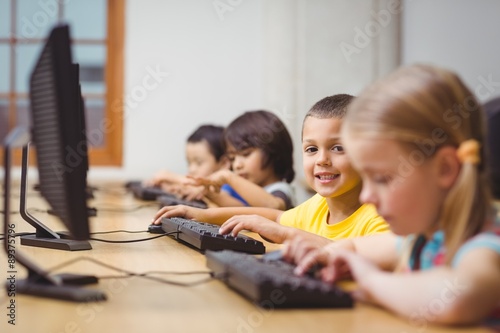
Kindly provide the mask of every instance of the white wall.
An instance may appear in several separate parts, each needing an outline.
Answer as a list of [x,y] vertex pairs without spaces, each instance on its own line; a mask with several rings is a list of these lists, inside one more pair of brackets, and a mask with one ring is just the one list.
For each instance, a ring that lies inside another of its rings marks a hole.
[[[500,0],[402,0],[402,6],[397,7],[397,0],[127,0],[125,23],[125,95],[132,103],[125,109],[123,166],[119,168],[91,167],[90,179],[111,178],[125,180],[146,178],[162,168],[185,173],[184,146],[186,137],[201,123],[227,124],[245,110],[264,108],[275,112],[286,124],[294,139],[297,183],[303,178],[300,149],[300,130],[303,116],[311,105],[325,96],[340,93],[358,94],[366,85],[395,68],[401,63],[428,62],[447,67],[458,72],[483,101],[500,94]],[[169,74],[159,78],[158,86],[140,101],[133,95],[134,87],[140,86],[151,70]],[[308,196],[299,190],[299,199]],[[403,9],[402,21],[398,14]]]
[[500,1],[496,0],[420,0],[416,1],[404,0],[402,59],[404,64],[419,62],[430,63],[448,68],[457,72],[482,102],[500,95]]
[[245,110],[260,107],[261,54],[260,39],[260,2],[248,2],[228,13],[220,20],[211,3],[206,1],[174,1],[152,0],[144,1],[132,0],[127,2],[126,16],[125,67],[125,94],[131,95],[135,86],[141,84],[149,69],[166,73],[155,89],[151,90],[146,98],[135,105],[130,105],[125,109],[124,142],[124,164],[118,175],[125,177],[145,178],[162,168],[185,173],[184,144],[188,135],[201,123],[211,123],[225,125],[235,116]]
[[[301,180],[300,130],[303,116],[311,105],[323,97],[338,93],[358,93],[364,86],[397,65],[397,16],[389,14],[387,22],[377,23],[372,12],[384,11],[390,1],[344,0],[230,0],[213,1],[199,0],[128,0],[126,10],[125,95],[130,97],[134,87],[141,84],[150,69],[157,69],[168,74],[143,100],[126,108],[124,134],[124,162],[122,168],[91,168],[90,179],[100,178],[139,179],[150,177],[155,171],[163,168],[185,173],[184,146],[186,137],[201,123],[227,124],[245,110],[261,108],[273,111],[284,121],[294,138],[297,179]],[[356,50],[353,54],[342,50],[348,43]],[[299,199],[307,197],[299,189]],[[366,31],[367,27],[376,28],[374,32]]]

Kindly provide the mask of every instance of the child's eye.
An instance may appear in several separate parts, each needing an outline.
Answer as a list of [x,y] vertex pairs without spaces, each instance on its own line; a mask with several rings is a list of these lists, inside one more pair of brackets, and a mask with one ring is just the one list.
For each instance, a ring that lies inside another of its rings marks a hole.
[[238,155],[245,157],[247,157],[252,154],[252,153],[254,150],[254,148],[248,148],[243,150],[239,152],[238,151]]
[[389,175],[375,175],[371,177],[373,181],[374,182],[380,184],[388,184],[392,179],[393,178]]
[[317,147],[315,147],[309,146],[311,147],[306,147],[304,150],[304,152],[309,153],[313,153],[317,151],[318,150]]
[[344,152],[344,149],[342,145],[336,145],[332,147],[332,150],[338,152]]

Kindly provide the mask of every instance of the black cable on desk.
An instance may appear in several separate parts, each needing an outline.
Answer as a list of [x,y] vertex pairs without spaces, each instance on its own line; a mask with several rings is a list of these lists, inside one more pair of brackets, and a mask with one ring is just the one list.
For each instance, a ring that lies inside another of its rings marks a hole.
[[[34,235],[37,233],[33,232],[19,232],[21,233],[16,233],[12,236],[17,237],[29,235]],[[5,239],[5,235],[3,234],[4,233],[0,234],[0,240],[4,240]]]
[[[133,272],[116,267],[90,257],[77,257],[79,258],[72,259],[55,266],[46,271],[50,274],[57,270],[79,261],[89,261],[106,268],[125,274],[126,275],[108,276],[97,276],[98,279],[105,279],[139,277],[171,285],[187,287],[209,282],[217,278],[212,271],[200,271],[182,272],[160,271],[153,271],[141,273]],[[201,280],[187,283],[178,282],[153,276],[150,274],[177,275],[191,275],[208,274],[209,277]]]
[[119,229],[117,230],[108,231],[94,232],[90,233],[90,235],[103,234],[107,234],[118,233],[122,232],[123,233],[142,233],[149,232],[146,230],[133,230],[135,231]]
[[[89,234],[91,235],[104,234],[121,233],[119,232],[128,233],[145,233],[149,231],[145,230],[136,230],[132,231],[128,230],[123,230],[119,229],[121,230],[104,231],[100,232],[95,232]],[[33,232],[22,232],[18,233],[15,233],[14,236],[15,237],[30,235],[34,235],[37,233]],[[165,236],[165,234],[161,234],[156,237],[149,238],[137,240],[134,241],[140,241],[158,238],[158,237]],[[3,233],[1,234],[0,235],[0,240],[2,240],[5,238]],[[95,239],[94,240],[106,242],[107,240]],[[115,241],[120,243],[124,241],[117,241]],[[114,244],[114,241],[108,241],[109,242],[113,242]],[[124,242],[129,242],[131,241],[126,241]],[[172,233],[176,233],[178,232],[174,232]]]
[[178,234],[180,232],[178,231],[172,231],[174,232],[165,233],[155,236],[147,238],[131,240],[124,240],[120,241],[108,240],[90,237],[89,239],[92,240],[104,242],[109,243],[129,243],[140,242],[144,241],[151,240],[162,237],[174,234]]
[[97,210],[101,212],[125,213],[136,211],[140,209],[154,206],[159,207],[157,202],[153,202],[155,203],[144,204],[129,208],[125,208],[117,205],[114,206],[116,207],[96,207]]

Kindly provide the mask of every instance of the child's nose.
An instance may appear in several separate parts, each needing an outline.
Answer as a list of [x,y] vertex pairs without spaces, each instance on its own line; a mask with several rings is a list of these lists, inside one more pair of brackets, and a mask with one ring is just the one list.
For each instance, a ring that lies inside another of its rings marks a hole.
[[232,168],[235,170],[241,169],[243,165],[242,160],[241,158],[237,157],[235,157],[232,163]]
[[362,187],[362,190],[360,194],[360,202],[365,203],[369,203],[375,205],[377,208],[378,202],[377,197],[375,193],[370,186],[364,183]]
[[191,165],[188,166],[188,173],[190,176],[194,176],[196,172],[196,168],[195,166],[191,164]]
[[319,151],[319,154],[317,155],[317,159],[316,163],[319,165],[330,165],[331,163],[330,157],[328,153],[324,151]]

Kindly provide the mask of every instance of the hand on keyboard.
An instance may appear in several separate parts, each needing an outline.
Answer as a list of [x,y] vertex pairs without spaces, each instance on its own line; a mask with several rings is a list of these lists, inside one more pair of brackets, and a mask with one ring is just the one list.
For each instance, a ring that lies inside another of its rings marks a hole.
[[353,307],[353,301],[350,294],[337,287],[310,276],[296,276],[293,272],[294,266],[284,261],[278,260],[265,260],[256,256],[232,251],[206,251],[207,266],[229,286],[259,305],[268,308],[295,308],[318,307]]
[[229,249],[248,253],[261,254],[265,252],[265,247],[263,243],[247,236],[241,235],[236,237],[218,234],[219,226],[217,225],[194,221],[182,218],[162,218],[162,228],[165,233],[170,233],[175,234],[174,238],[191,246],[201,251],[210,250],[220,250]]
[[237,215],[232,217],[220,226],[220,234],[230,234],[234,236],[238,235],[241,230],[246,230],[258,233],[263,238],[270,242],[282,244],[287,239],[291,237],[294,231],[292,228],[285,227],[273,221],[258,215]]
[[153,218],[152,223],[154,224],[161,225],[161,219],[164,218],[182,217],[183,218],[199,221],[205,220],[204,216],[205,210],[203,209],[191,207],[183,205],[176,205],[174,206],[166,206],[162,208],[157,212]]

